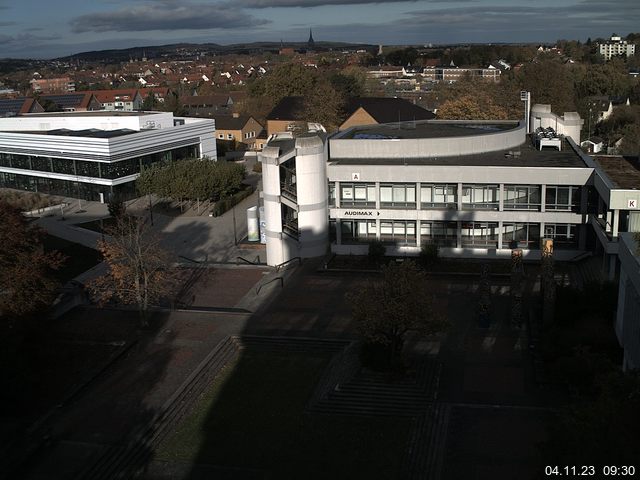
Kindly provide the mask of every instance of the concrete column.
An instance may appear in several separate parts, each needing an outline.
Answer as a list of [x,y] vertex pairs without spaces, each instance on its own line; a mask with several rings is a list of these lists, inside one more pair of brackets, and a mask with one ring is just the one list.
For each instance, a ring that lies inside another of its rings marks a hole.
[[611,210],[607,210],[606,215],[606,231],[607,233],[611,232],[612,218],[612,214]]
[[376,239],[379,241],[381,237],[380,228],[380,219],[378,218],[376,218]]
[[335,206],[336,208],[340,208],[340,201],[341,197],[340,190],[340,183],[341,182],[337,181],[335,183]]
[[380,196],[381,198],[380,189],[380,182],[375,182],[376,198],[375,202],[375,206],[376,210],[379,210],[380,208]]
[[499,231],[498,238],[498,243],[497,247],[498,249],[502,249],[503,247],[503,240],[502,242],[503,234],[502,236],[503,230],[503,223],[504,222],[500,221],[498,223],[498,233]]
[[458,221],[457,223],[456,221],[457,227],[457,248],[462,248],[462,239],[461,226],[462,222]]
[[615,239],[616,238],[618,237],[619,223],[620,211],[616,208],[613,212],[613,220],[612,235]]
[[463,187],[463,183],[458,183],[457,188],[457,210],[460,211],[463,209],[462,205]]
[[499,189],[498,193],[499,199],[499,210],[500,212],[504,211],[504,184],[500,183],[502,184],[499,184]]
[[417,210],[421,210],[421,183],[419,182],[417,183],[416,184],[416,208]]
[[418,220],[416,222],[416,245],[419,249],[421,246],[421,237],[420,233],[421,229],[421,222],[422,221]]
[[342,244],[341,237],[341,221],[340,219],[336,219],[336,245],[340,245]]
[[580,214],[585,215],[588,213],[588,191],[586,186],[582,186],[581,188],[580,186]]
[[541,185],[541,193],[540,198],[541,204],[540,209],[541,213],[546,211],[546,184],[542,184],[544,185]]
[[586,247],[587,225],[581,224],[578,228],[578,247],[581,251],[586,249]]

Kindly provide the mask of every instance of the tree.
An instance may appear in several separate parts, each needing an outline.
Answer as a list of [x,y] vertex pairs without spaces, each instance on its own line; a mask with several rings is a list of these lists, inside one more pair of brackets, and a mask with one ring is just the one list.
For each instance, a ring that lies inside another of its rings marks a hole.
[[45,253],[42,244],[43,231],[37,227],[29,224],[26,219],[19,210],[0,200],[0,244],[2,248],[0,252],[0,317],[11,318],[32,314],[40,309],[49,305],[53,299],[59,284],[51,273],[61,267],[65,258],[58,252]]
[[108,211],[111,217],[118,218],[125,214],[126,208],[125,204],[121,196],[116,195],[112,195],[107,204]]
[[94,299],[101,304],[115,299],[125,304],[137,305],[142,325],[146,326],[149,307],[169,294],[173,283],[173,274],[168,268],[171,263],[171,256],[160,245],[160,237],[151,231],[143,219],[128,215],[123,215],[117,219],[116,225],[105,230],[109,237],[98,242],[98,249],[102,254],[108,267],[108,272],[91,283],[89,288]]
[[352,314],[360,334],[370,343],[382,345],[387,348],[389,364],[396,367],[399,363],[401,352],[406,336],[411,332],[423,337],[440,332],[446,327],[446,321],[434,314],[426,274],[417,267],[414,262],[407,260],[401,264],[390,264],[383,268],[381,280],[374,281],[349,293],[347,297],[352,306]]
[[542,104],[550,104],[553,112],[560,115],[568,111],[575,111],[574,77],[571,69],[564,65],[555,54],[545,54],[539,56],[535,61],[524,66],[518,73],[518,79],[522,88],[531,92],[532,102]]
[[304,106],[305,110],[305,117],[307,121],[320,123],[329,131],[337,130],[341,122],[346,99],[332,87],[329,82],[324,81],[318,83],[316,87],[305,96]]

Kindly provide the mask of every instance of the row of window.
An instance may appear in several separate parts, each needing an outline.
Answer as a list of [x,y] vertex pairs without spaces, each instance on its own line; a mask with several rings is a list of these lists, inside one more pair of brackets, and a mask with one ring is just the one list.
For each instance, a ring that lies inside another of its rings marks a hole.
[[[539,249],[541,236],[540,223],[503,223],[501,229],[498,223],[492,222],[427,222],[421,221],[418,226],[422,243],[432,242],[444,247],[456,247],[458,243],[458,232],[460,232],[461,246],[475,248],[497,248],[500,235],[502,238],[502,248],[511,248]],[[416,246],[417,221],[381,220],[378,234],[376,221],[352,220],[340,220],[341,244],[368,242],[377,239],[389,244]],[[553,239],[558,248],[577,246],[577,225],[569,224],[544,224],[544,237]]]
[[[458,209],[458,184],[420,184],[420,208],[425,209]],[[541,207],[541,185],[504,185],[503,190],[503,209],[508,210],[530,210],[539,211]],[[464,184],[461,191],[462,195],[461,202],[464,209],[498,210],[500,189],[498,185],[484,185]],[[375,208],[378,192],[375,183],[340,183],[340,194],[340,207]],[[416,194],[417,190],[416,183],[407,184],[380,184],[379,191],[380,208],[417,208]],[[546,197],[545,210],[579,211],[580,202],[580,186],[547,186],[545,190]],[[329,182],[329,206],[336,206],[336,195],[335,182]]]
[[50,172],[78,176],[109,179],[115,179],[139,173],[141,169],[154,163],[168,161],[199,157],[199,149],[198,145],[193,145],[125,160],[110,163],[35,156],[21,155],[6,153],[0,153],[0,167],[6,167],[45,172]]
[[63,180],[0,172],[0,188],[9,188],[34,192],[65,197],[79,198],[93,201],[97,201],[101,200],[101,194],[103,200],[107,201],[111,194],[116,194],[122,198],[128,200],[136,197],[135,182],[129,182],[112,187],[82,182]]

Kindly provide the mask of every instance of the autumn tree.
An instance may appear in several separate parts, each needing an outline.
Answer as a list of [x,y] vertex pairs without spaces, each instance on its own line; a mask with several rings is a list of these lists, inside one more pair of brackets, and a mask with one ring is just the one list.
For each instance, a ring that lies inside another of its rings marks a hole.
[[539,55],[535,61],[525,65],[516,75],[522,89],[531,92],[532,103],[543,104],[550,104],[554,113],[561,115],[565,112],[576,110],[574,85],[575,78],[571,68],[566,65],[554,54]]
[[0,200],[0,243],[1,247],[0,252],[0,318],[9,319],[32,314],[49,305],[53,299],[59,284],[52,273],[63,265],[64,257],[57,252],[45,252],[42,243],[44,232],[36,226],[30,224],[19,210]]
[[168,296],[174,283],[174,277],[171,270],[172,259],[168,252],[161,248],[159,236],[152,231],[143,219],[128,215],[121,215],[114,226],[105,229],[108,237],[98,242],[98,249],[102,254],[108,269],[107,273],[93,281],[89,287],[94,300],[102,304],[115,300],[124,304],[137,306],[142,326],[147,325],[148,312],[151,305]]
[[371,281],[367,284],[349,293],[347,297],[352,307],[352,314],[359,332],[368,343],[383,345],[387,348],[389,364],[393,366],[399,363],[404,342],[408,334],[413,333],[422,337],[442,332],[448,322],[434,313],[427,276],[413,261],[406,261],[401,264],[389,264],[382,269],[382,279]]

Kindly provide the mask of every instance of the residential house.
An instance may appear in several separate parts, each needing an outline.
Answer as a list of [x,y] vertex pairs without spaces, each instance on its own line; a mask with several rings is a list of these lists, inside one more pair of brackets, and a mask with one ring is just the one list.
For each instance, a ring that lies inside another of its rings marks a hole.
[[100,103],[103,110],[114,111],[139,111],[142,107],[143,98],[142,97],[137,89],[117,89],[115,90],[98,90],[93,92]]
[[366,97],[357,97],[351,99],[348,103],[346,108],[347,116],[346,120],[340,125],[339,130],[344,130],[354,126],[371,125],[387,123],[398,123],[413,122],[425,120],[430,120],[435,118],[435,114],[402,98]]
[[216,139],[222,141],[236,142],[245,144],[250,149],[255,150],[256,140],[263,129],[262,125],[251,116],[241,116],[237,113],[232,115],[218,115],[214,117],[216,124]]
[[77,112],[94,111],[102,109],[100,103],[95,96],[94,92],[88,91],[78,92],[62,94],[43,95],[39,97],[39,101],[46,110],[47,106],[46,103],[50,103],[54,104],[57,110],[68,112]]
[[40,105],[36,99],[29,97],[16,98],[0,99],[0,117],[8,117],[28,113],[36,113],[43,112],[44,108]]

